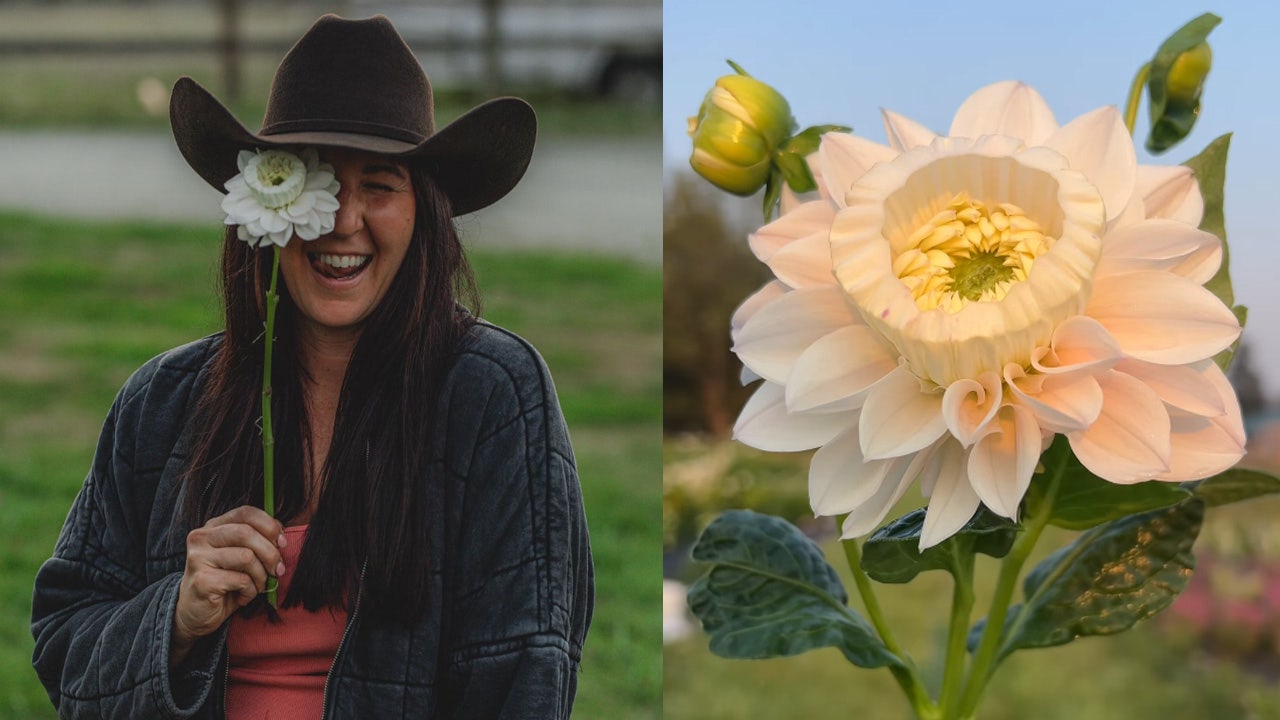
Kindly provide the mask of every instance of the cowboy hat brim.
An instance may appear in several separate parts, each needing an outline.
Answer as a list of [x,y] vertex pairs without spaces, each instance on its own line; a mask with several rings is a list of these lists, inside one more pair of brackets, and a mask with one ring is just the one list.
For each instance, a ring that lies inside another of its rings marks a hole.
[[340,131],[330,129],[255,134],[246,129],[222,103],[194,80],[185,76],[176,82],[170,102],[170,119],[176,144],[189,165],[211,186],[225,193],[225,183],[239,172],[236,160],[239,150],[299,145],[356,149],[397,158],[423,167],[449,198],[455,217],[487,207],[511,191],[523,176],[531,159],[536,133],[536,114],[525,101],[515,98],[498,98],[478,105],[430,137],[417,143],[377,135],[380,128],[363,128],[349,124]]

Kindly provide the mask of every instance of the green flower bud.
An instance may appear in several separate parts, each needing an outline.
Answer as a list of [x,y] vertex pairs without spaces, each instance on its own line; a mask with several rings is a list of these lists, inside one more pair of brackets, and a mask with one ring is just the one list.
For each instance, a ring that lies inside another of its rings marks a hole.
[[696,172],[721,189],[739,195],[751,195],[765,185],[771,173],[774,152],[789,137],[795,125],[786,99],[770,86],[751,77],[731,62],[739,74],[720,77],[705,97],[697,116],[689,119],[689,133],[694,141],[690,164]]
[[1212,64],[1212,52],[1207,42],[1200,42],[1199,44],[1179,55],[1170,68],[1166,80],[1166,97],[1169,104],[1193,105],[1198,104],[1206,79]]
[[1157,154],[1165,151],[1182,141],[1191,131],[1200,112],[1202,92],[1212,64],[1212,53],[1207,41],[1208,35],[1222,20],[1211,13],[1205,13],[1186,24],[1164,41],[1147,67],[1149,74],[1146,81],[1150,102],[1151,131],[1146,142],[1147,150]]

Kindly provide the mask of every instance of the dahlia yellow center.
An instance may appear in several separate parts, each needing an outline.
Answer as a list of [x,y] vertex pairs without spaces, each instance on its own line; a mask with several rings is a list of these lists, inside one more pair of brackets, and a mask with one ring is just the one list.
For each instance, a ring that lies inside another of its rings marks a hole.
[[940,308],[949,313],[960,312],[969,302],[998,301],[1005,297],[1013,283],[1025,281],[1036,258],[1047,252],[1053,239],[1045,236],[1039,224],[1017,205],[1005,203],[992,207],[962,192],[955,195],[947,206],[918,228],[908,239],[908,247],[893,259],[893,272],[910,289],[920,310]]
[[304,190],[307,174],[306,166],[298,156],[284,151],[270,150],[254,156],[243,170],[243,177],[252,195],[266,208],[277,209],[287,206],[299,197]]

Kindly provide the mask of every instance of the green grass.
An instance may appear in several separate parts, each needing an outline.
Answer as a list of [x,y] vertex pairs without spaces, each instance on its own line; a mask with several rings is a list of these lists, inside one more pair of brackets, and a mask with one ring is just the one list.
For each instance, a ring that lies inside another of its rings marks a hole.
[[[1280,695],[1275,688],[1274,670],[1257,672],[1232,659],[1211,655],[1182,628],[1157,618],[1112,638],[1086,638],[1062,647],[1018,652],[1001,666],[988,689],[978,716],[982,720],[1173,720],[1208,718],[1215,720],[1280,720]],[[787,658],[753,661],[723,659],[710,654],[705,636],[664,647],[663,718],[709,720],[833,717],[841,715],[878,720],[908,720],[909,707],[887,671],[855,668],[833,649]],[[724,507],[746,505],[802,522],[806,513],[793,511],[797,500],[807,502],[807,454],[763,454],[732,444],[669,440],[664,451],[664,515],[679,509],[682,523],[696,517],[703,526]],[[877,597],[900,643],[913,655],[935,695],[941,680],[942,656],[951,592],[949,575],[930,571],[906,585],[875,585]],[[1213,509],[1196,549],[1239,550],[1241,536],[1248,536],[1247,547],[1274,547],[1276,501],[1263,501]],[[997,561],[979,556],[975,618],[985,615],[998,568]],[[855,597],[850,604],[863,612],[838,543],[828,539],[821,546]],[[1032,564],[1074,536],[1052,528],[1042,537]],[[923,500],[910,492],[891,518],[923,504]],[[664,517],[670,538],[688,536],[688,529],[672,529],[673,517]],[[702,570],[690,565],[680,579],[691,582]],[[773,486],[766,496],[758,493],[761,484]],[[835,531],[828,519],[825,525],[829,539]]]
[[[158,352],[215,330],[219,320],[214,288],[219,228],[159,224],[67,222],[20,214],[0,213],[5,259],[0,265],[0,525],[5,531],[0,539],[0,719],[53,718],[52,709],[31,668],[30,603],[33,575],[52,550],[60,526],[90,462],[99,428],[117,389],[132,370]],[[546,357],[558,387],[578,459],[597,570],[597,610],[586,649],[575,716],[586,718],[657,718],[662,681],[659,660],[659,502],[660,342],[659,271],[603,257],[490,250],[472,255],[486,304],[485,316],[527,337]]]

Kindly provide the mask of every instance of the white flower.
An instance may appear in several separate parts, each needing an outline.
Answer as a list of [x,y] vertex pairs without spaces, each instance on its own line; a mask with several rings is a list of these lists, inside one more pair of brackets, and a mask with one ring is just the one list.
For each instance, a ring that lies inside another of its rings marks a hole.
[[313,240],[333,230],[338,203],[336,196],[340,186],[331,165],[320,162],[316,149],[306,148],[298,155],[280,150],[255,151],[241,150],[236,161],[241,172],[225,183],[227,194],[220,205],[227,214],[225,225],[238,225],[237,236],[254,247],[272,243],[284,248],[295,233],[303,240]]
[[1232,312],[1202,285],[1216,273],[1223,255],[1219,238],[1196,228],[1204,207],[1197,183],[1186,167],[1141,167],[1117,109],[1101,108],[1060,127],[1042,98],[1025,84],[1004,82],[981,89],[962,104],[946,137],[885,110],[888,146],[845,134],[827,134],[814,160],[819,182],[818,200],[784,203],[784,215],[752,235],[751,247],[777,278],[742,305],[733,320],[734,349],[746,367],[743,379],[765,379],[738,418],[734,435],[747,444],[774,452],[819,448],[810,467],[810,498],[816,515],[848,514],[842,533],[851,538],[872,531],[915,479],[930,499],[920,546],[935,545],[963,527],[981,502],[998,515],[1014,518],[1042,451],[1057,432],[1066,435],[1076,456],[1090,471],[1114,483],[1201,479],[1233,465],[1243,455],[1244,435],[1237,398],[1211,357],[1234,342],[1241,329]]

